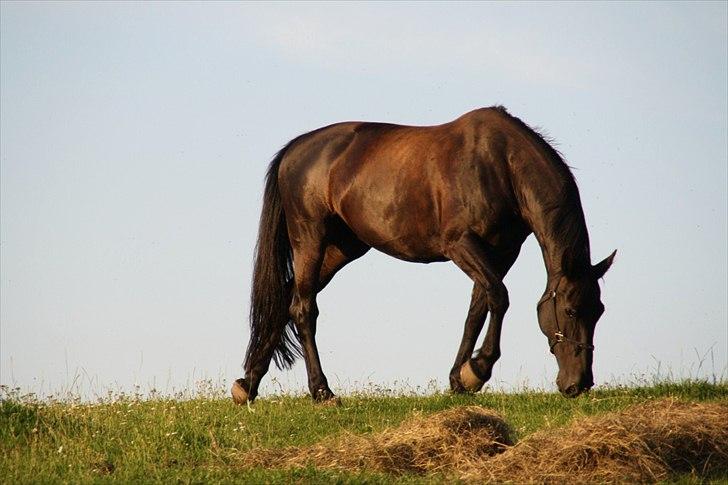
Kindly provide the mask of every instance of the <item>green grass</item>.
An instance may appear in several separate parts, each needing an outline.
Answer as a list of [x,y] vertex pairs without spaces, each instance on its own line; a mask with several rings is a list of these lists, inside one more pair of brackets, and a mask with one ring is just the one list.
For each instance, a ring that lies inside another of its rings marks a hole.
[[[367,433],[397,424],[416,410],[429,413],[459,405],[475,404],[498,410],[512,426],[518,439],[536,431],[565,424],[575,417],[619,410],[636,403],[668,396],[694,401],[728,400],[728,383],[684,382],[597,390],[571,401],[557,394],[529,391],[514,393],[482,393],[475,395],[388,396],[362,395],[343,397],[341,407],[316,406],[306,397],[275,396],[260,400],[250,407],[236,406],[227,398],[203,398],[180,400],[158,398],[145,400],[120,396],[99,404],[72,402],[32,401],[8,393],[0,403],[0,480],[4,483],[174,482],[189,483],[217,482],[280,483],[416,483],[445,481],[444,477],[406,475],[395,477],[374,473],[347,473],[313,469],[291,470],[243,469],[238,460],[240,452],[255,447],[277,447],[312,444],[324,437],[346,430],[356,433]],[[689,482],[689,477],[675,477],[676,481]]]

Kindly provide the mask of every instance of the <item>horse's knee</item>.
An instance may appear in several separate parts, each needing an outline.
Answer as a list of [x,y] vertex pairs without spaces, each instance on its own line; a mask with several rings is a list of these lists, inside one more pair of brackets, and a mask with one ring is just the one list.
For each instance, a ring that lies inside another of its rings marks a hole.
[[487,293],[488,305],[491,312],[502,315],[506,312],[509,307],[509,296],[506,286],[502,284],[492,286],[488,289]]

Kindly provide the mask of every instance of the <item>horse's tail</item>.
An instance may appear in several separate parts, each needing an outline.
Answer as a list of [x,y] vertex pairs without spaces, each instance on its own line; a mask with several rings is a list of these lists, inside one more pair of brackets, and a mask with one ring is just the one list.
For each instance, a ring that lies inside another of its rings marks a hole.
[[291,303],[293,279],[292,251],[287,229],[286,219],[281,200],[278,183],[278,173],[280,164],[287,150],[296,140],[293,140],[277,153],[269,166],[266,177],[263,205],[255,254],[250,307],[250,339],[246,353],[245,364],[246,371],[273,352],[272,357],[279,369],[290,368],[294,362],[302,353],[297,337],[295,327],[289,315],[289,307]]

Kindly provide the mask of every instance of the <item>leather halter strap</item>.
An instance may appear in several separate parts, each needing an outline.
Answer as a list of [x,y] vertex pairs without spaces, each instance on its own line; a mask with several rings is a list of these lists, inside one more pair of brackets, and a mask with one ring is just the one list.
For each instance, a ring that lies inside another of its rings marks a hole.
[[[565,336],[561,329],[559,322],[556,298],[557,300],[557,292],[561,279],[560,277],[556,285],[553,290],[552,290],[548,299],[552,300],[553,304],[553,308],[556,327],[556,331],[551,339],[549,338],[550,353],[554,353],[554,349],[557,344],[565,342],[571,343],[575,347],[577,351],[585,350],[589,350],[593,351],[595,349],[594,345],[582,342]],[[546,300],[542,300],[540,304],[545,303]]]

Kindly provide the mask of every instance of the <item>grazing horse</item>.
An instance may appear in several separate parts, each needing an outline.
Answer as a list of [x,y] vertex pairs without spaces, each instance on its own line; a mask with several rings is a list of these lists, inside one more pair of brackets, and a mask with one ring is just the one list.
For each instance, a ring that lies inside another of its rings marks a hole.
[[[232,396],[238,404],[255,399],[261,380],[273,359],[279,368],[290,368],[297,356],[304,356],[312,399],[323,402],[334,397],[321,366],[315,339],[317,312],[316,296],[342,267],[365,254],[372,247],[401,260],[424,263],[452,260],[475,283],[463,334],[449,378],[453,392],[480,391],[500,354],[501,325],[510,300],[502,280],[514,262],[526,237],[533,232],[541,248],[548,275],[546,289],[537,307],[538,321],[560,368],[556,382],[562,395],[574,397],[592,387],[593,336],[596,323],[604,311],[598,281],[610,267],[616,252],[597,264],[591,265],[589,240],[577,186],[571,172],[556,150],[537,132],[499,106],[474,110],[445,125],[420,127],[368,122],[340,122],[296,137],[277,153],[268,168],[255,258],[250,311],[251,334],[244,365],[245,377],[234,382]],[[489,311],[490,320],[481,349],[472,353]]]

